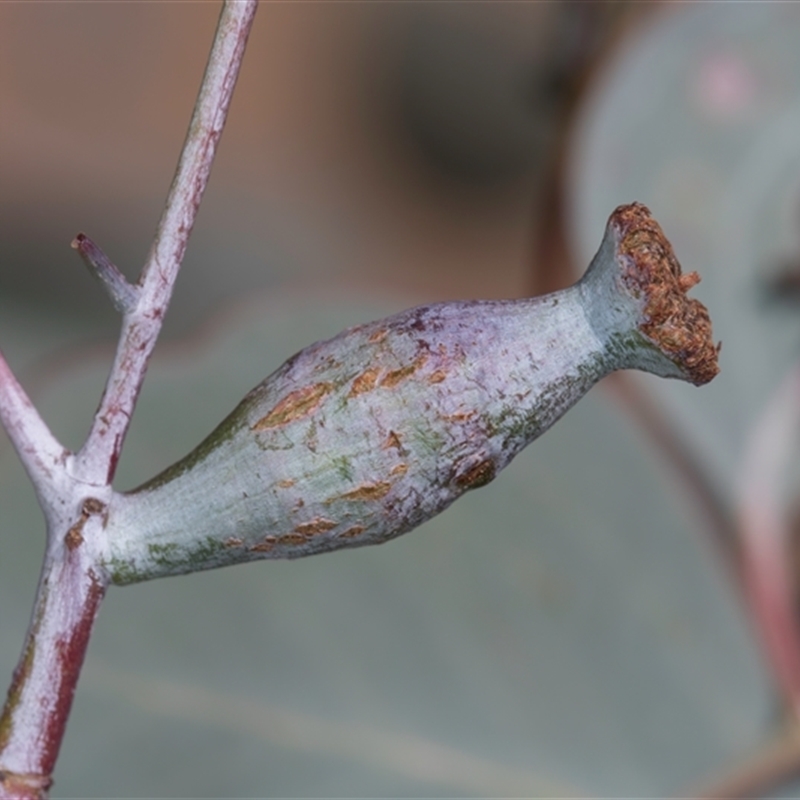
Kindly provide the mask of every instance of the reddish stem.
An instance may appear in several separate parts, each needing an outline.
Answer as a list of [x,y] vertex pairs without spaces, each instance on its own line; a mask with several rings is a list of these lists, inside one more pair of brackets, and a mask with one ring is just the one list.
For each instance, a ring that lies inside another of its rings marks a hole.
[[772,397],[762,417],[754,428],[744,460],[740,510],[743,574],[746,590],[764,647],[787,705],[796,716],[800,717],[800,626],[794,609],[795,585],[790,569],[788,516],[781,490],[800,424],[800,367],[796,366]]
[[[44,563],[35,605],[22,656],[16,668],[0,720],[0,798],[40,798],[46,795],[65,730],[93,623],[108,582],[95,571],[96,551],[92,545],[102,534],[103,521],[101,512],[93,515],[85,511],[77,524],[70,527],[66,537],[52,543]],[[95,498],[93,507],[87,500],[83,508],[105,509],[105,505]]]

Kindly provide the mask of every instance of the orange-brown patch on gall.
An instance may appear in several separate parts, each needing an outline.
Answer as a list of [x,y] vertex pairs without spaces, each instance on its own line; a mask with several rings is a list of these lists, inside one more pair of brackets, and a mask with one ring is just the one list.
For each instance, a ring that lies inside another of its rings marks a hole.
[[238,537],[229,537],[223,541],[223,546],[227,548],[239,547],[243,545],[243,540]]
[[381,499],[387,495],[391,489],[391,483],[384,481],[370,483],[364,483],[355,489],[331,499],[328,503],[338,500],[365,501],[369,501]]
[[392,476],[401,476],[407,473],[409,467],[404,463],[400,463],[391,469],[390,474]]
[[328,519],[318,517],[308,522],[295,525],[294,532],[304,536],[308,536],[326,532],[336,527],[338,523]]
[[289,533],[278,536],[278,542],[282,545],[296,546],[305,544],[308,538],[304,535],[299,533]]
[[380,372],[379,368],[371,367],[359,375],[353,380],[348,397],[353,397],[372,390],[376,386]]
[[368,341],[371,343],[377,343],[385,339],[388,334],[388,330],[384,329],[379,329],[374,332],[369,336]]
[[398,434],[394,431],[390,431],[382,446],[382,449],[387,449],[394,448],[401,454],[405,452]]
[[261,431],[282,426],[299,419],[306,417],[315,411],[324,397],[334,389],[333,384],[326,382],[321,382],[294,391],[282,399],[272,410],[253,425],[251,430]]
[[440,369],[438,369],[429,375],[428,380],[429,383],[434,384],[440,383],[444,381],[447,376],[446,372]]
[[250,547],[249,550],[253,552],[268,552],[272,550],[277,543],[277,537],[270,535],[265,537],[263,541]]
[[84,523],[83,519],[71,527],[66,534],[64,540],[66,547],[71,551],[72,551],[79,547],[84,541],[82,534],[82,530]]
[[670,243],[646,206],[638,203],[618,207],[611,216],[609,223],[615,227],[618,237],[618,252],[624,259],[623,281],[635,297],[644,297],[644,319],[638,329],[669,358],[681,368],[695,385],[701,385],[711,380],[719,371],[717,360],[720,346],[714,344],[708,310],[697,300],[688,298],[686,292],[700,281],[696,272],[684,275]]
[[361,526],[356,525],[349,528],[339,534],[339,538],[353,538],[358,536],[362,534],[365,529]]
[[461,473],[455,475],[455,483],[464,490],[478,488],[487,484],[494,479],[496,472],[496,467],[494,463],[491,459],[484,459]]
[[427,359],[427,355],[421,355],[414,362],[398,369],[387,372],[380,382],[381,387],[393,388],[401,382],[415,373],[419,368],[423,366]]
[[450,415],[444,415],[443,419],[449,422],[462,423],[467,421],[475,417],[477,412],[473,410],[469,411],[458,412]]
[[290,488],[295,485],[296,481],[293,479],[284,479],[277,483],[278,487],[283,489]]

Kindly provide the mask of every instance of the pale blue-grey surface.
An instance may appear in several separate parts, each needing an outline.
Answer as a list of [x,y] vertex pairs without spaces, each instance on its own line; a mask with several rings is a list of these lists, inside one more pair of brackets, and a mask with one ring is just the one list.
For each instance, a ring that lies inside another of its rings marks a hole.
[[[464,497],[434,521],[388,545],[290,562],[258,563],[110,591],[99,618],[56,775],[55,796],[421,796],[594,794],[608,796],[665,795],[696,781],[755,746],[772,723],[772,694],[740,607],[668,472],[598,387],[489,486]],[[399,307],[373,298],[282,296],[240,307],[189,343],[158,349],[120,468],[118,488],[134,486],[192,448],[250,387],[303,345]],[[0,460],[0,677],[7,682],[21,646],[43,545],[42,522],[24,475],[6,447]],[[107,358],[87,357],[53,374],[35,398],[58,434],[74,447],[83,437],[108,365]]]

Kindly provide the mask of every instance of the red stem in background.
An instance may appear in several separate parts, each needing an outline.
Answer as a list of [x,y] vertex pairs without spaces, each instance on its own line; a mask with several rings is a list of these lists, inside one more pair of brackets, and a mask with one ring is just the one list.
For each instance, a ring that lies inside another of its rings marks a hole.
[[633,375],[620,372],[607,377],[604,384],[624,410],[633,417],[674,471],[681,484],[682,490],[691,498],[704,520],[711,544],[733,581],[740,586],[743,582],[741,556],[738,544],[736,519],[733,512],[708,472],[699,454],[684,434],[668,415],[661,410],[655,398]]
[[795,365],[771,398],[764,412],[753,428],[743,460],[739,511],[744,585],[764,647],[786,702],[795,716],[800,718],[800,627],[795,609],[795,578],[791,570],[789,517],[782,491],[800,427],[800,365]]

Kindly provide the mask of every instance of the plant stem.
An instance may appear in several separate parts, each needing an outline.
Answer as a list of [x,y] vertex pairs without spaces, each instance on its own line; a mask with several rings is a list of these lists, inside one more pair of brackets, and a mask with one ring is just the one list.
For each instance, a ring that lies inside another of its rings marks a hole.
[[716,553],[735,586],[740,587],[743,581],[741,559],[738,540],[738,526],[735,514],[705,464],[701,453],[672,417],[658,404],[653,393],[633,375],[620,372],[610,376],[604,383],[605,388],[611,393],[627,415],[637,423],[644,434],[649,437],[681,485],[680,489],[694,506],[704,521],[709,543]]
[[[106,389],[88,438],[77,456],[72,456],[54,439],[0,353],[0,417],[34,484],[47,521],[47,547],[30,626],[0,720],[0,800],[46,797],[96,614],[109,581],[101,565],[106,544],[107,503],[113,494],[110,485],[151,353],[155,345],[207,180],[224,123],[258,0],[227,0],[223,7],[201,89],[164,212],[138,287],[128,287],[119,345]],[[107,258],[99,267],[105,278],[122,277]]]
[[139,289],[129,284],[125,277],[96,243],[83,233],[78,233],[71,245],[81,256],[93,276],[97,278],[106,290],[115,308],[121,313],[129,313],[135,309],[139,295]]
[[41,500],[41,495],[56,479],[56,472],[63,471],[68,453],[54,437],[12,372],[0,351],[0,419]]
[[203,81],[176,172],[156,234],[139,282],[141,289],[135,308],[124,315],[121,335],[111,373],[87,440],[76,458],[74,477],[90,483],[105,484],[112,480],[150,357],[157,339],[209,175],[230,102],[257,5],[257,0],[228,0],[223,8]]
[[752,431],[743,461],[739,509],[743,572],[746,593],[766,654],[769,659],[784,702],[796,719],[800,718],[800,629],[795,608],[795,581],[789,566],[790,530],[782,477],[790,473],[788,468],[800,423],[800,365],[795,365],[770,399],[765,410]]
[[2,769],[0,773],[0,796],[18,798],[43,797],[53,781],[51,777],[62,741],[93,623],[107,584],[93,567],[95,555],[91,548],[76,545],[89,539],[88,532],[73,526],[58,547],[50,547],[44,563],[31,624],[21,658],[15,671],[0,724],[0,747],[2,754]]

